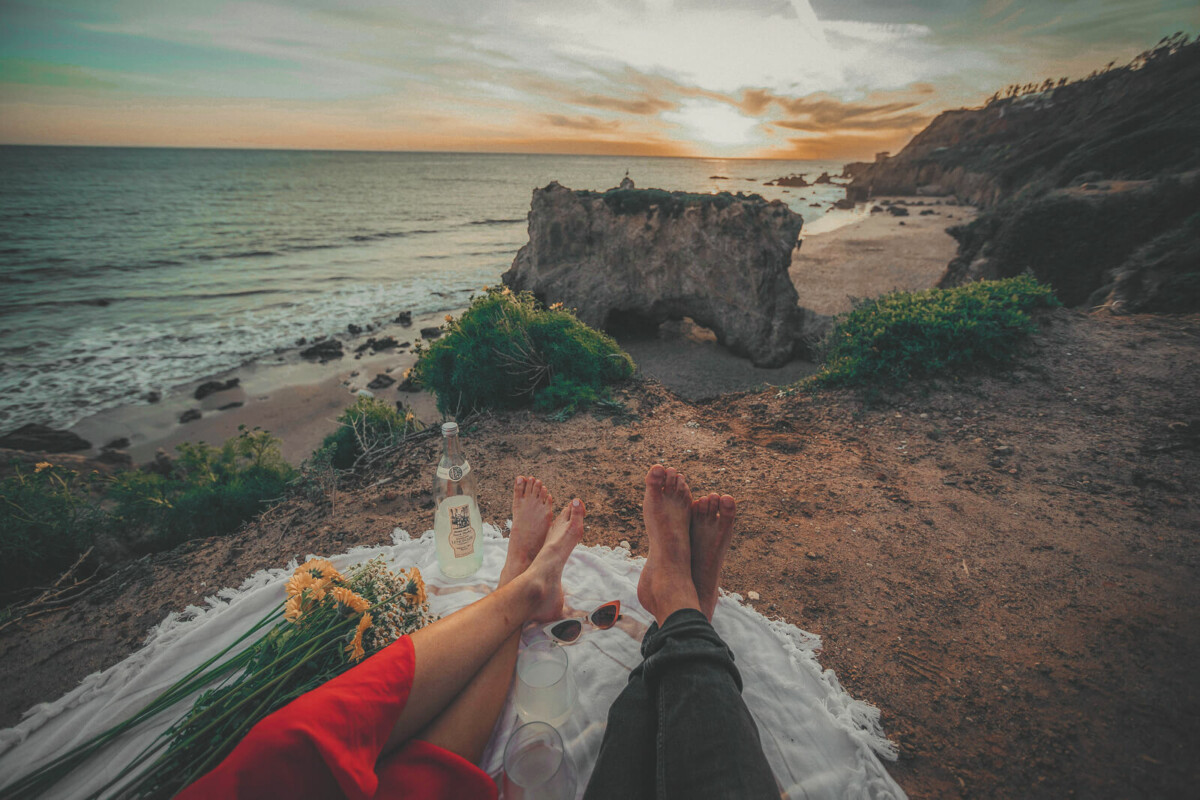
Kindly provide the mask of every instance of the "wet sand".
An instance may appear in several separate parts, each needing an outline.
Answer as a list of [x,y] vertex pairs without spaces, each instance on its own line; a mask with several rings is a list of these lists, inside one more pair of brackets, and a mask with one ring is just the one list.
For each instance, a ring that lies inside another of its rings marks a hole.
[[[389,325],[354,337],[342,336],[345,356],[323,363],[300,358],[301,346],[214,376],[205,376],[171,391],[158,403],[116,407],[86,418],[70,429],[98,447],[123,437],[131,442],[126,449],[137,464],[152,459],[159,448],[171,454],[178,443],[191,441],[218,444],[237,434],[239,425],[265,428],[280,438],[283,457],[293,464],[300,464],[336,426],[336,418],[377,375],[386,374],[396,382],[370,393],[388,402],[404,401],[422,421],[439,420],[433,396],[423,392],[411,393],[397,391],[406,370],[416,362],[411,347],[371,354],[369,350],[356,359],[354,349],[372,337],[392,336],[399,342],[417,342],[420,329],[442,323],[443,314],[415,318],[412,326]],[[238,377],[240,386],[194,400],[195,387],[208,380],[226,381]],[[179,423],[180,415],[195,408],[203,415],[195,421]],[[243,405],[222,409],[237,402]]]

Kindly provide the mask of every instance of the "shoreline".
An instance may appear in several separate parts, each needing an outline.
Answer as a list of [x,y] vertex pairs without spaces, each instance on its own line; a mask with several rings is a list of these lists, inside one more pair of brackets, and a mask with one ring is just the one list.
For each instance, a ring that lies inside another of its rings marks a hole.
[[[129,445],[119,449],[130,454],[135,464],[151,461],[160,448],[171,454],[181,442],[203,442],[218,445],[238,433],[238,425],[264,428],[282,440],[281,451],[286,461],[297,466],[335,429],[337,416],[364,390],[385,401],[401,400],[426,422],[438,419],[435,401],[429,392],[397,392],[405,372],[417,361],[412,349],[420,338],[420,329],[442,324],[445,312],[414,317],[411,326],[390,323],[360,334],[328,337],[342,342],[345,354],[342,358],[323,361],[302,358],[299,353],[313,342],[247,362],[234,369],[200,377],[174,388],[157,403],[116,406],[85,418],[68,429],[92,443],[93,449],[80,453],[95,456],[112,440],[127,438]],[[412,342],[411,347],[356,354],[353,350],[373,337],[393,336],[399,343]],[[239,386],[194,399],[194,390],[207,381],[225,382],[236,377]],[[367,389],[367,385],[381,373],[395,382],[379,390]],[[189,422],[179,422],[182,413],[199,409],[201,417]]]
[[[357,355],[352,351],[371,337],[393,336],[399,342],[418,341],[420,329],[442,324],[445,312],[416,316],[408,327],[393,322],[356,335],[338,335],[347,355],[324,363],[300,358],[301,345],[217,374],[201,376],[172,390],[157,403],[119,406],[93,414],[67,429],[92,443],[93,448],[80,454],[96,457],[104,446],[117,439],[130,440],[124,450],[137,464],[153,460],[159,448],[171,453],[181,442],[204,442],[216,445],[237,434],[239,425],[264,428],[281,439],[281,453],[290,464],[299,465],[335,427],[337,416],[365,389],[385,401],[403,401],[427,425],[440,419],[434,396],[426,391],[400,392],[396,388],[416,360],[411,347]],[[789,272],[800,296],[800,305],[826,315],[849,311],[852,297],[875,296],[896,289],[931,288],[956,252],[956,242],[943,231],[948,224],[967,222],[976,212],[969,206],[951,206],[925,198],[890,198],[935,213],[897,218],[887,213],[870,213],[871,207],[887,197],[860,208],[828,214],[813,225],[817,232],[802,232]],[[656,380],[686,400],[697,401],[771,385],[783,387],[817,371],[816,363],[799,359],[775,369],[758,368],[717,343],[712,332],[686,321],[664,324],[655,338],[617,338],[634,359],[642,376]],[[195,400],[194,389],[206,381],[226,381],[237,377],[239,386]],[[366,387],[380,373],[396,382],[376,391]],[[181,424],[180,415],[195,408],[201,418]]]

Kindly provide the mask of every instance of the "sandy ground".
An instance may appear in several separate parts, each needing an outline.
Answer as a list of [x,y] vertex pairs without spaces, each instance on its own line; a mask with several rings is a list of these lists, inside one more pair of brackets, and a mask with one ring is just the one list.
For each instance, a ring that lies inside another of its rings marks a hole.
[[[1200,478],[1200,315],[1121,317],[1059,310],[1041,315],[1041,329],[1012,371],[919,383],[868,406],[849,392],[781,393],[772,389],[692,403],[654,382],[633,384],[621,394],[633,415],[622,420],[581,415],[561,424],[525,411],[483,417],[465,430],[465,446],[480,479],[480,506],[490,522],[505,520],[512,476],[536,473],[563,499],[578,494],[589,506],[586,544],[630,542],[636,555],[647,553],[640,514],[641,475],[656,460],[681,468],[697,490],[724,490],[740,498],[738,533],[721,583],[730,591],[759,593],[758,610],[823,636],[821,660],[854,696],[877,705],[901,758],[888,769],[914,798],[1178,797],[1191,795],[1200,778],[1200,706],[1194,668],[1200,656],[1196,478]],[[374,475],[329,497],[296,497],[230,536],[195,541],[122,568],[69,609],[31,619],[0,633],[0,725],[13,723],[33,703],[57,697],[90,672],[111,665],[138,647],[147,629],[165,616],[264,567],[283,566],[289,559],[388,541],[394,526],[421,533],[431,524],[430,478],[438,443],[417,441]],[[870,221],[842,232],[861,241]]]
[[801,305],[823,314],[834,314],[849,311],[853,298],[867,298],[895,290],[913,291],[929,288],[935,284],[956,252],[958,244],[944,231],[948,227],[968,222],[976,213],[971,207],[944,205],[937,199],[913,198],[876,198],[875,205],[885,200],[903,202],[910,213],[908,217],[896,217],[886,212],[874,213],[860,222],[828,233],[802,236],[801,246],[794,256],[790,273],[799,293]]

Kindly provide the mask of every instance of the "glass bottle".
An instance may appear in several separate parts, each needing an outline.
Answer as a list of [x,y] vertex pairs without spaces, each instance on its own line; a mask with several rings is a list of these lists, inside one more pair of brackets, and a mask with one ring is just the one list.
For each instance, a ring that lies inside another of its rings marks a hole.
[[456,422],[447,422],[442,425],[443,453],[434,476],[433,496],[436,506],[434,527],[436,552],[439,566],[444,575],[451,578],[463,578],[474,574],[482,564],[482,522],[477,500],[476,482],[469,463],[462,451]]

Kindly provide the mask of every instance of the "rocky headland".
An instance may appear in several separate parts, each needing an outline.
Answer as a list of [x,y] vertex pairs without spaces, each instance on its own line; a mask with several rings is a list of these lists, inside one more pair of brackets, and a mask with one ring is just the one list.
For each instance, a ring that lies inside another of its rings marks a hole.
[[947,196],[981,207],[983,213],[972,224],[950,229],[961,247],[939,283],[944,288],[979,279],[1008,277],[1030,271],[1071,306],[1107,307],[1116,312],[1185,311],[1200,309],[1200,177],[1200,43],[1176,36],[1121,67],[1098,72],[1079,82],[1051,81],[998,93],[982,108],[945,111],[893,158],[881,154],[874,163],[848,164],[843,174],[852,178],[847,197],[857,200],[888,194]]
[[616,334],[655,329],[664,321],[688,318],[713,331],[721,345],[761,367],[775,367],[807,352],[807,343],[819,337],[829,320],[798,305],[800,299],[787,271],[804,221],[780,201],[769,202],[757,195],[696,195],[652,189],[618,188],[604,193],[577,191],[553,183],[534,191],[529,219],[529,243],[522,247],[502,280],[514,290],[528,290],[548,304],[559,303],[574,309],[583,322]]

